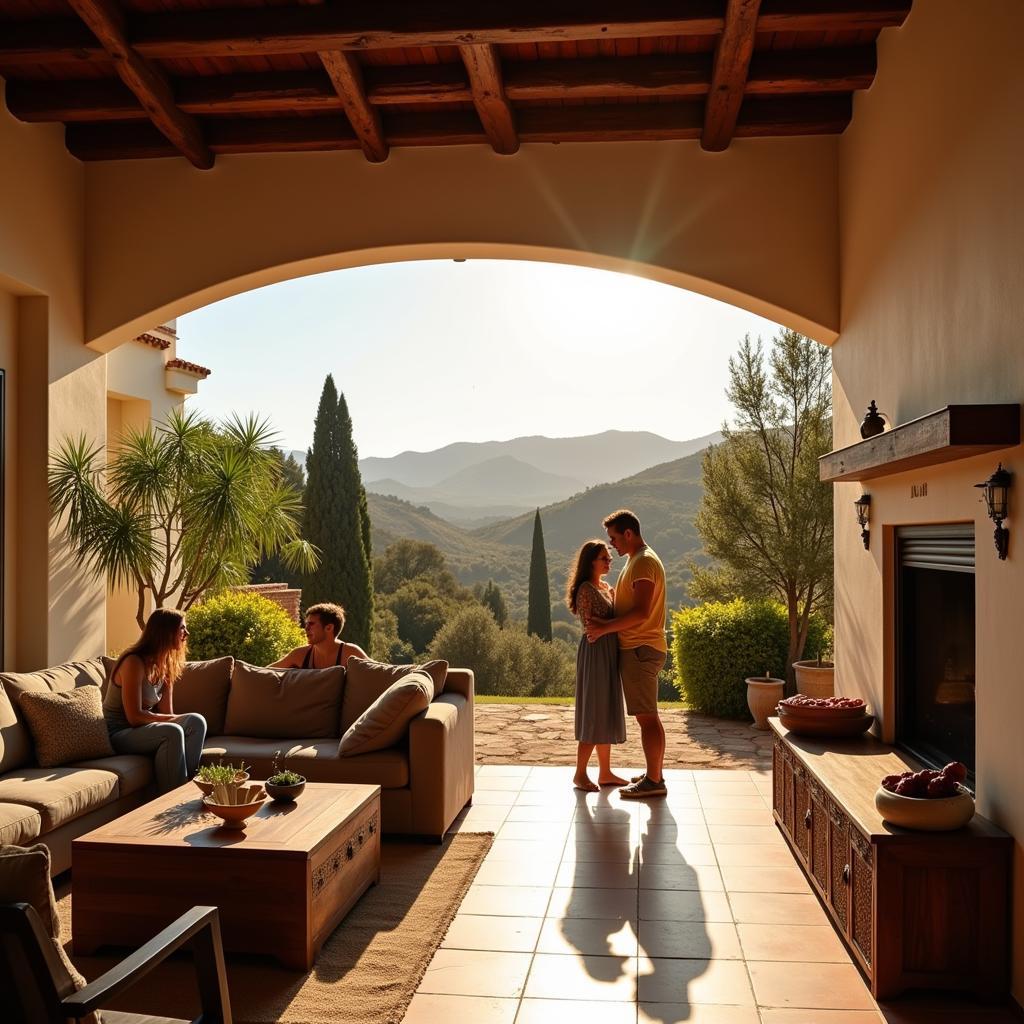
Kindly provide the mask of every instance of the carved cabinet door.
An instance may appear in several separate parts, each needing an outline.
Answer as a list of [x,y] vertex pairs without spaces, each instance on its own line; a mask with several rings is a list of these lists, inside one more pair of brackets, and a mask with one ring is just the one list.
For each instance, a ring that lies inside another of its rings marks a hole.
[[809,865],[810,861],[812,818],[810,799],[809,779],[806,771],[801,764],[795,764],[794,769],[794,813],[793,836],[799,855],[805,864]]
[[849,935],[870,970],[872,962],[872,927],[874,918],[873,907],[873,848],[859,832],[851,830],[851,855],[850,916]]
[[825,795],[821,787],[812,779],[810,785],[811,820],[810,851],[809,865],[812,876],[824,896],[828,900],[830,878],[829,837],[829,818]]

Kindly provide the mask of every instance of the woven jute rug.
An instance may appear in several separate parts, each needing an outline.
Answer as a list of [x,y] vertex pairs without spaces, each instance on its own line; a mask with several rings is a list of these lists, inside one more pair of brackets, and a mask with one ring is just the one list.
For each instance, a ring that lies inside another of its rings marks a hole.
[[[312,971],[306,974],[285,969],[269,958],[227,955],[227,970],[233,1017],[240,1024],[400,1024],[413,995],[494,839],[490,834],[461,833],[438,845],[397,842],[382,846],[382,884],[367,891],[323,947]],[[166,962],[110,1008],[192,1019],[199,1011],[193,970],[187,957]],[[116,957],[76,957],[71,958],[90,981],[118,961]],[[71,891],[59,893],[58,909],[64,938],[71,935]],[[267,934],[268,947],[273,943],[273,934]]]

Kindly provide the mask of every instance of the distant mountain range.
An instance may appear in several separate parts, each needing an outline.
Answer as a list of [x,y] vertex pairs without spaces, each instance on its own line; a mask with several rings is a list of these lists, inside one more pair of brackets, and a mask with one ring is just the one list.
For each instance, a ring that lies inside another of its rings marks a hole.
[[435,514],[461,525],[474,526],[519,514],[533,508],[562,501],[592,486],[635,475],[650,467],[689,456],[720,440],[718,432],[679,443],[649,432],[608,431],[600,434],[569,438],[523,437],[501,442],[457,443],[431,452],[405,452],[391,458],[366,458],[359,463],[366,490],[429,507]]

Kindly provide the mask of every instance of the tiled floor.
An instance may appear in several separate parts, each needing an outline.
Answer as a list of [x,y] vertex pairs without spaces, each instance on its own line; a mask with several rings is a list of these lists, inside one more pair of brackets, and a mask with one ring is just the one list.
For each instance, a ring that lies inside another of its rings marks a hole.
[[669,798],[645,803],[621,801],[614,789],[586,795],[571,789],[571,767],[486,765],[478,767],[474,805],[459,819],[458,829],[495,832],[492,848],[409,1008],[404,1024],[449,1024],[450,1020],[489,1024],[860,1024],[962,1021],[996,1024],[1004,1019],[999,1012],[952,1006],[947,999],[918,1010],[906,1004],[880,1012],[771,820],[770,772],[720,770],[667,772]]

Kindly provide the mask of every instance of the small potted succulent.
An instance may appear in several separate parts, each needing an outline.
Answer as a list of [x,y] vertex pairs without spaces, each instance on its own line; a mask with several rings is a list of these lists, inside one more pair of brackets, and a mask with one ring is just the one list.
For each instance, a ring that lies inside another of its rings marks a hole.
[[303,792],[306,781],[305,777],[293,771],[279,767],[278,758],[282,752],[278,751],[275,756],[273,766],[274,771],[265,784],[267,794],[275,801],[282,802],[292,802]]
[[238,768],[232,765],[220,763],[201,765],[192,780],[206,797],[211,794],[215,786],[220,785],[229,786],[241,784],[249,780],[248,766],[243,763]]

